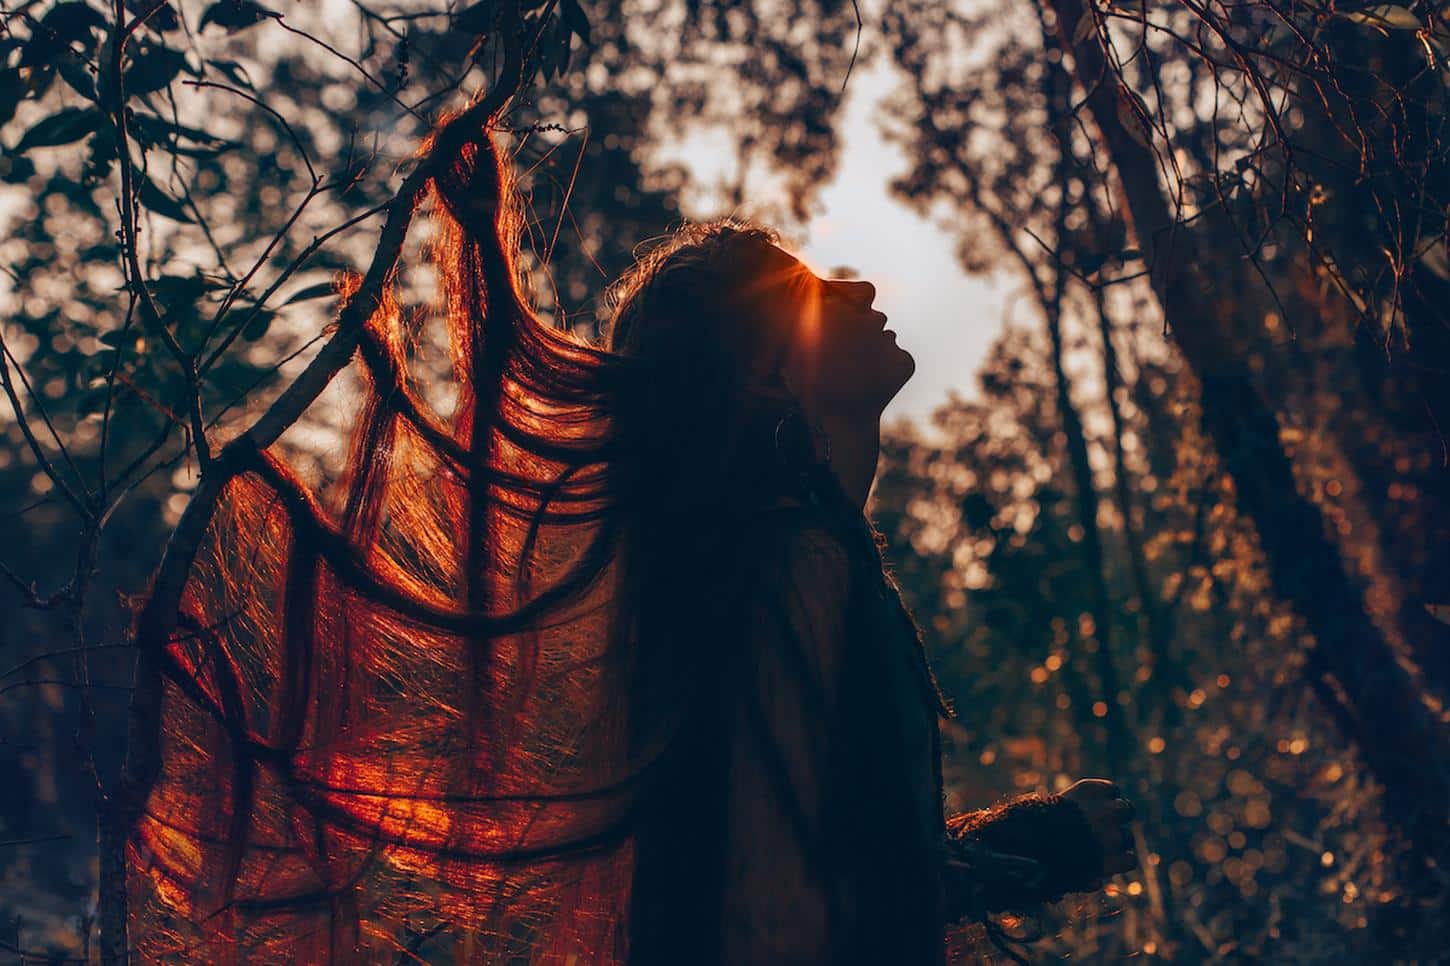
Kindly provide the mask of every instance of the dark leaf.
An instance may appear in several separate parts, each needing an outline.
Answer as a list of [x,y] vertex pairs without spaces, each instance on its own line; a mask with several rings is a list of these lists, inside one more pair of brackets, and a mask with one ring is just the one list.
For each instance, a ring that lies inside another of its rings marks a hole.
[[55,114],[40,121],[27,130],[15,147],[15,151],[24,151],[31,148],[57,146],[72,143],[97,130],[103,120],[101,112],[94,108],[64,108]]
[[257,310],[248,320],[241,333],[241,337],[248,341],[255,341],[261,339],[267,332],[275,316],[274,312],[264,309]]
[[35,174],[35,167],[33,161],[21,155],[6,153],[0,155],[0,178],[8,183],[17,184],[23,183]]
[[80,250],[79,257],[85,261],[114,261],[119,253],[119,247],[113,242],[106,242],[86,247]]
[[253,85],[242,66],[236,62],[227,60],[217,60],[208,62],[220,70],[233,84],[250,89],[255,89]]
[[586,44],[591,43],[591,29],[587,14],[577,0],[563,0],[560,7],[561,14],[563,21],[571,32],[579,37]]
[[134,55],[130,66],[125,72],[125,88],[128,93],[137,94],[151,93],[166,88],[187,65],[184,53],[159,44],[146,44]]
[[147,287],[157,300],[170,309],[183,305],[191,305],[205,293],[208,287],[206,278],[198,274],[193,275],[165,275],[147,282]]
[[20,66],[51,64],[59,53],[68,49],[72,43],[79,41],[89,48],[92,40],[91,30],[103,30],[106,26],[106,19],[98,12],[82,2],[68,2],[58,4],[50,9],[35,26],[31,37],[26,43],[20,61]]
[[458,11],[454,16],[453,25],[455,29],[471,34],[489,33],[497,21],[498,5],[494,0],[484,0]]
[[48,11],[41,21],[42,25],[68,40],[83,39],[90,30],[105,30],[108,25],[106,18],[103,14],[85,3],[77,1],[58,3]]
[[[167,32],[176,30],[180,28],[180,21],[170,2],[150,13],[146,22],[146,26],[161,32]],[[135,14],[145,13],[153,4],[154,0],[127,0],[126,6]]]
[[93,182],[109,176],[112,165],[118,157],[118,146],[113,127],[107,126],[97,132],[91,139],[89,145],[90,152],[87,160],[85,179]]
[[142,177],[139,187],[138,196],[140,203],[149,210],[176,221],[191,223],[193,219],[180,202],[167,195],[149,179]]
[[103,411],[109,394],[103,386],[102,388],[90,389],[80,396],[75,405],[75,411],[78,416],[86,416]]
[[15,68],[0,70],[0,125],[7,123],[12,119],[23,94],[22,83],[19,70]]
[[97,97],[96,80],[83,59],[70,51],[64,51],[56,57],[54,64],[62,79],[74,90],[88,100],[95,101]]
[[137,113],[132,119],[130,127],[138,141],[149,147],[161,145],[171,150],[177,150],[176,143],[182,140],[188,140],[197,144],[220,145],[224,143],[222,139],[202,130],[183,125],[175,124],[164,118],[154,115]]
[[209,8],[203,15],[199,24],[199,29],[204,30],[208,24],[215,24],[232,33],[254,25],[266,19],[280,16],[254,0],[221,0]]
[[332,282],[322,282],[302,289],[290,296],[283,304],[288,305],[303,301],[334,295],[334,288]]

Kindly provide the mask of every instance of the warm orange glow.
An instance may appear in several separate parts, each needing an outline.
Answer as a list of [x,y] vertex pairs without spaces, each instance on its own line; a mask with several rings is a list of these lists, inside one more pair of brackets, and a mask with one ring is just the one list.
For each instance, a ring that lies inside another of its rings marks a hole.
[[[226,490],[184,588],[163,708],[161,769],[131,840],[133,909],[140,959],[169,959],[178,948],[193,962],[266,961],[395,961],[415,921],[434,922],[473,962],[503,960],[499,944],[546,921],[557,923],[540,952],[568,947],[589,963],[614,962],[631,858],[621,819],[631,801],[618,718],[601,715],[599,661],[612,645],[612,572],[606,562],[543,617],[501,622],[526,600],[561,585],[599,532],[594,522],[604,499],[595,451],[607,437],[607,411],[587,392],[559,399],[518,373],[547,371],[587,388],[603,364],[578,344],[546,335],[511,269],[516,248],[490,249],[519,230],[507,205],[498,206],[498,233],[470,233],[443,211],[433,252],[445,290],[439,327],[448,332],[461,405],[450,417],[433,412],[410,383],[403,307],[387,292],[362,333],[360,401],[351,413],[351,446],[341,478],[313,485],[276,452],[257,454]],[[486,148],[434,190],[468,197],[507,192],[507,164]],[[495,344],[510,347],[506,363],[487,356]],[[486,278],[479,267],[503,264],[505,274]]]

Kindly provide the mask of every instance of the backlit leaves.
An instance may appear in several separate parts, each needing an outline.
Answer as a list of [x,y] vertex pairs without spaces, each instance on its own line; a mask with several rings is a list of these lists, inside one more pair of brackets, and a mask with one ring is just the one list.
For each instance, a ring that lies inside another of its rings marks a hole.
[[52,64],[57,57],[76,43],[89,46],[93,38],[91,32],[104,30],[107,25],[105,18],[97,11],[82,2],[67,2],[55,5],[35,24],[34,29],[22,52],[20,66],[40,66]]
[[561,15],[564,23],[573,34],[578,36],[585,44],[589,44],[591,35],[590,25],[587,15],[577,0],[563,0],[560,7]]
[[335,292],[335,286],[330,282],[323,282],[306,287],[298,291],[285,300],[284,305],[290,305],[295,303],[319,298],[332,296]]
[[81,139],[98,129],[103,119],[101,112],[95,108],[64,108],[56,113],[38,122],[25,132],[14,148],[18,152],[40,147],[53,147],[72,143]]
[[22,82],[18,68],[0,69],[0,126],[12,120],[22,96]]
[[176,221],[191,223],[193,219],[180,202],[172,198],[147,178],[141,177],[138,187],[138,199],[143,206],[156,213]]
[[277,13],[252,0],[222,0],[209,8],[203,15],[198,26],[203,30],[210,24],[214,24],[230,32],[235,32],[254,25],[266,19],[280,17]]
[[160,44],[147,43],[139,45],[139,49],[132,55],[132,62],[125,72],[125,89],[128,94],[146,94],[166,88],[187,65],[186,54]]

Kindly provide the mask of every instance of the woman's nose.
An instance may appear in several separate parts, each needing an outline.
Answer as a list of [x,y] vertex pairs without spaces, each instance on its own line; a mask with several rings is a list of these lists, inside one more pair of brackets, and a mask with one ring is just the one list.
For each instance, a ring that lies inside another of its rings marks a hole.
[[841,280],[836,283],[842,286],[848,298],[866,307],[870,307],[874,301],[876,294],[875,286],[871,282],[862,280]]

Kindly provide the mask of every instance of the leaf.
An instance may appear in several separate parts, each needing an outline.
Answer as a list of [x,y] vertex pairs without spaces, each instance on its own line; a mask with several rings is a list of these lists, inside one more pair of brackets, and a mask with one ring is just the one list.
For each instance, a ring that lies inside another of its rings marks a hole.
[[105,402],[109,395],[103,385],[101,388],[90,389],[80,396],[75,405],[75,411],[77,416],[86,416],[103,411]]
[[1392,4],[1381,4],[1341,15],[1357,23],[1383,28],[1418,31],[1424,26],[1412,11],[1403,6]]
[[203,31],[208,24],[215,24],[230,32],[236,32],[256,24],[265,19],[281,17],[280,15],[253,0],[221,0],[209,8],[202,16],[198,29]]
[[62,79],[74,90],[82,96],[91,101],[97,100],[97,92],[95,76],[89,70],[83,58],[68,50],[59,54],[53,63]]
[[0,155],[0,180],[13,184],[22,184],[35,174],[35,165],[30,159],[20,155],[6,153]]
[[1071,42],[1072,47],[1078,46],[1094,35],[1096,31],[1096,21],[1092,14],[1084,10],[1075,30]]
[[234,84],[251,89],[255,89],[243,67],[235,61],[223,60],[216,60],[209,63],[217,68]]
[[275,318],[275,312],[264,309],[258,309],[248,320],[241,332],[241,337],[248,341],[257,341],[265,335]]
[[89,142],[89,152],[86,165],[84,179],[88,183],[101,180],[109,176],[113,163],[119,158],[119,147],[113,127],[108,126],[96,132]]
[[558,45],[559,57],[556,67],[556,74],[561,77],[567,72],[572,57],[571,36],[567,31],[561,31],[561,38]]
[[490,31],[495,22],[498,9],[498,4],[492,0],[484,0],[458,11],[453,18],[453,28],[471,34],[483,34]]
[[14,151],[21,152],[37,147],[59,146],[75,142],[98,129],[103,119],[101,112],[94,108],[65,108],[38,122],[27,131],[16,145]]
[[[578,0],[563,0],[560,9],[563,21],[571,32],[579,37],[586,45],[591,43],[591,26],[587,15],[581,6]],[[569,41],[566,36],[565,43]]]
[[562,22],[557,25],[557,29],[551,31],[552,40],[546,44],[542,57],[542,74],[546,80],[556,76],[562,76],[567,67],[571,36],[566,26]]
[[[159,32],[170,32],[180,28],[179,18],[170,3],[164,3],[148,15],[145,25]],[[153,5],[153,0],[127,0],[126,6],[134,14],[146,13]]]
[[125,73],[125,88],[128,93],[140,94],[164,90],[187,65],[185,54],[160,44],[145,44],[133,58],[130,66]]
[[289,305],[299,302],[324,297],[334,296],[335,292],[332,282],[322,282],[302,289],[295,293],[281,304]]
[[22,97],[22,83],[19,70],[15,68],[0,70],[0,125],[7,123],[12,119]]
[[138,141],[144,142],[148,146],[165,145],[170,146],[174,140],[186,139],[198,144],[214,144],[221,143],[222,139],[199,129],[177,124],[156,115],[136,113],[132,118],[130,126]]
[[146,282],[147,287],[158,301],[171,308],[182,304],[191,305],[207,291],[207,281],[202,275],[164,275]]
[[1118,96],[1116,100],[1117,116],[1122,127],[1129,136],[1142,147],[1151,149],[1153,132],[1147,120],[1148,116],[1146,106],[1137,94],[1120,84],[1118,88]]
[[139,185],[138,198],[141,204],[148,209],[163,216],[179,222],[190,223],[194,221],[180,202],[167,195],[151,181],[143,176]]
[[34,66],[51,64],[57,55],[66,50],[76,41],[90,42],[92,30],[105,30],[106,18],[83,2],[66,2],[55,5],[35,24],[30,39],[26,42],[20,61],[20,66]]

